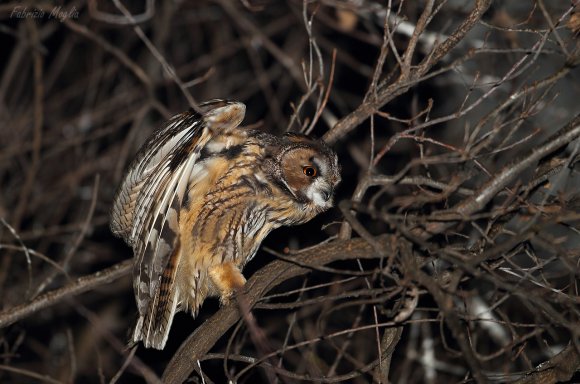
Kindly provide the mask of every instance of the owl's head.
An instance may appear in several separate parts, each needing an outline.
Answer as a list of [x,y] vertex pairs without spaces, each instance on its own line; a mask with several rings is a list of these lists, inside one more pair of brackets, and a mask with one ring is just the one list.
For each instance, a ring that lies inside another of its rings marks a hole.
[[283,136],[281,149],[275,158],[278,182],[285,189],[299,202],[309,205],[318,211],[322,211],[331,207],[335,188],[341,180],[337,154],[322,141],[315,140],[307,136],[293,133],[288,133]]

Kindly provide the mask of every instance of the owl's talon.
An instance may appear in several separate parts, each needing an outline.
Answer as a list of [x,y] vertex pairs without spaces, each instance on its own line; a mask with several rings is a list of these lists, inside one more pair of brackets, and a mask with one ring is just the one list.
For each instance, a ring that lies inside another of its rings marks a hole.
[[220,306],[226,306],[230,304],[234,299],[236,295],[235,291],[231,291],[226,293],[222,292],[222,293],[219,300],[220,302]]
[[209,269],[209,275],[213,282],[217,287],[220,293],[220,304],[224,306],[228,305],[236,296],[237,291],[244,286],[246,280],[237,266],[231,262],[227,262],[222,264],[216,265]]

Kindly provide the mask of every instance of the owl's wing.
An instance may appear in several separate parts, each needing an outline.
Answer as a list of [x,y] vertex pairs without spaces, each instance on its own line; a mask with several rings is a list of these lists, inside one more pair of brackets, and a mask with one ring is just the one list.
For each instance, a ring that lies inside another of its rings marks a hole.
[[201,150],[215,134],[222,134],[240,125],[245,113],[245,106],[241,103],[216,100],[202,105],[204,112],[203,117],[195,112],[188,112],[178,115],[171,119],[148,140],[138,153],[117,193],[111,215],[111,228],[114,233],[122,237],[133,247],[135,256],[134,271],[134,288],[140,315],[144,314],[150,301],[154,296],[169,258],[179,241],[179,214],[184,198],[192,169],[199,158]]

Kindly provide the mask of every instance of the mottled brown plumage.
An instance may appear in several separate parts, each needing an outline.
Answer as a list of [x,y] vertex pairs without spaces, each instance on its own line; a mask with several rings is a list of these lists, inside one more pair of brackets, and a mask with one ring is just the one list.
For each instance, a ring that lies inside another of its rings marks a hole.
[[115,199],[111,217],[111,230],[126,240],[135,252],[134,287],[140,316],[133,335],[133,342],[143,341],[146,347],[164,348],[175,311],[188,310],[195,316],[206,296],[219,296],[222,303],[228,302],[237,288],[246,283],[240,269],[253,257],[266,234],[279,226],[304,223],[331,206],[333,190],[340,180],[336,154],[325,144],[302,135],[290,134],[279,137],[257,131],[237,128],[244,116],[245,106],[240,103],[217,100],[204,104],[205,113],[186,112],[171,119],[146,142],[129,169]]

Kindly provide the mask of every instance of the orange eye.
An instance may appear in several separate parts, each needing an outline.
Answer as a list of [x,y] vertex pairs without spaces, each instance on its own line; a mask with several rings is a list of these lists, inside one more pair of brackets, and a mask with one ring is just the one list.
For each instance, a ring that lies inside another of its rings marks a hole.
[[317,174],[317,172],[315,168],[311,166],[306,166],[303,168],[303,172],[306,176],[311,177],[315,177]]

